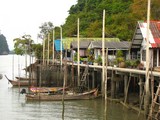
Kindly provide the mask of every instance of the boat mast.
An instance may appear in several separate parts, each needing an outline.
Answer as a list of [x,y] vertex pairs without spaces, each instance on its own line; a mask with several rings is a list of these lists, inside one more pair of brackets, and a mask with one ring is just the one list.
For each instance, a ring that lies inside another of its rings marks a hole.
[[149,82],[149,67],[150,61],[149,46],[149,34],[150,20],[150,0],[148,0],[147,16],[147,24],[146,39],[146,76],[145,87],[146,93],[145,97],[144,104],[145,115],[147,116],[149,111],[149,101],[150,97]]

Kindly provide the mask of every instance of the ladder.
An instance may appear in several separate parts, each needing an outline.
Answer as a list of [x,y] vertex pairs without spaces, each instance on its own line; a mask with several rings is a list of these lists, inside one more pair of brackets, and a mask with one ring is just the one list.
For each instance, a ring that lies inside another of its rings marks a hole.
[[89,66],[85,67],[85,69],[83,73],[82,77],[80,81],[80,86],[85,86],[86,79],[88,74],[88,67]]
[[152,100],[151,108],[149,113],[148,120],[160,120],[160,82],[159,85],[155,94],[154,97],[153,102]]

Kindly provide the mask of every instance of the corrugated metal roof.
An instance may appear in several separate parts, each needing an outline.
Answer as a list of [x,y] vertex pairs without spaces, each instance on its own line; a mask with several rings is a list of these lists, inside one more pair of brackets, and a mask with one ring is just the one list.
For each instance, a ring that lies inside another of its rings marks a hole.
[[[61,49],[60,44],[61,46],[61,40],[54,40],[55,48],[56,51],[60,51]],[[62,45],[62,50],[64,50],[63,43]]]
[[[80,49],[87,49],[90,44],[91,41],[93,41],[97,42],[98,45],[100,41],[101,43],[102,39],[103,38],[80,38]],[[76,40],[76,41],[73,41],[72,40],[71,47],[71,48],[76,49],[77,47],[77,43],[77,38],[74,38],[74,40]],[[121,41],[117,38],[105,38],[105,41],[113,41],[118,42]],[[97,45],[97,47],[98,47],[98,46]]]
[[[88,41],[82,40],[84,41],[80,41],[79,44],[79,48],[81,49],[85,48],[84,49],[88,48],[89,43],[90,45],[91,40],[86,40]],[[73,41],[71,44],[71,48],[76,49],[78,47],[77,42],[78,41]]]
[[[147,23],[143,21],[138,21],[138,22],[135,32],[134,36],[133,36],[131,48],[138,48],[140,49],[143,39],[147,40],[146,39]],[[149,47],[151,48],[155,48],[160,47],[160,21],[150,21],[150,26],[149,35],[150,33],[149,38],[149,43],[150,43]]]
[[[122,41],[120,42],[105,42],[105,48],[112,49],[127,49],[127,51],[130,47],[131,42],[126,41]],[[93,48],[92,49],[96,48],[100,48],[101,50],[102,46],[102,41],[92,41],[89,46],[89,48]]]

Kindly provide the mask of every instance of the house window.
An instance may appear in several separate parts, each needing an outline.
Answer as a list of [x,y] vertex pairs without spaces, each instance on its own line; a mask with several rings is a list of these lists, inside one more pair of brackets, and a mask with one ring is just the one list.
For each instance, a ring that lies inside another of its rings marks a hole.
[[146,61],[146,50],[142,50],[142,61]]

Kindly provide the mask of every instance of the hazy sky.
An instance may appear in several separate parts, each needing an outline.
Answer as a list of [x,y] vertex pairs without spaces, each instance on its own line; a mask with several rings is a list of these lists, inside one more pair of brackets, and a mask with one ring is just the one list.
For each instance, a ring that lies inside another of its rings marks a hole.
[[39,26],[40,26],[45,22],[51,22],[56,26],[58,26],[64,24],[66,19],[68,15],[68,11],[73,4],[74,6],[77,2],[77,0],[0,0],[0,26],[1,34],[2,34],[6,37],[10,50],[13,49],[13,39],[19,37],[20,37],[25,34],[29,34],[33,37],[31,38],[37,41],[37,35],[39,32],[40,31]]

